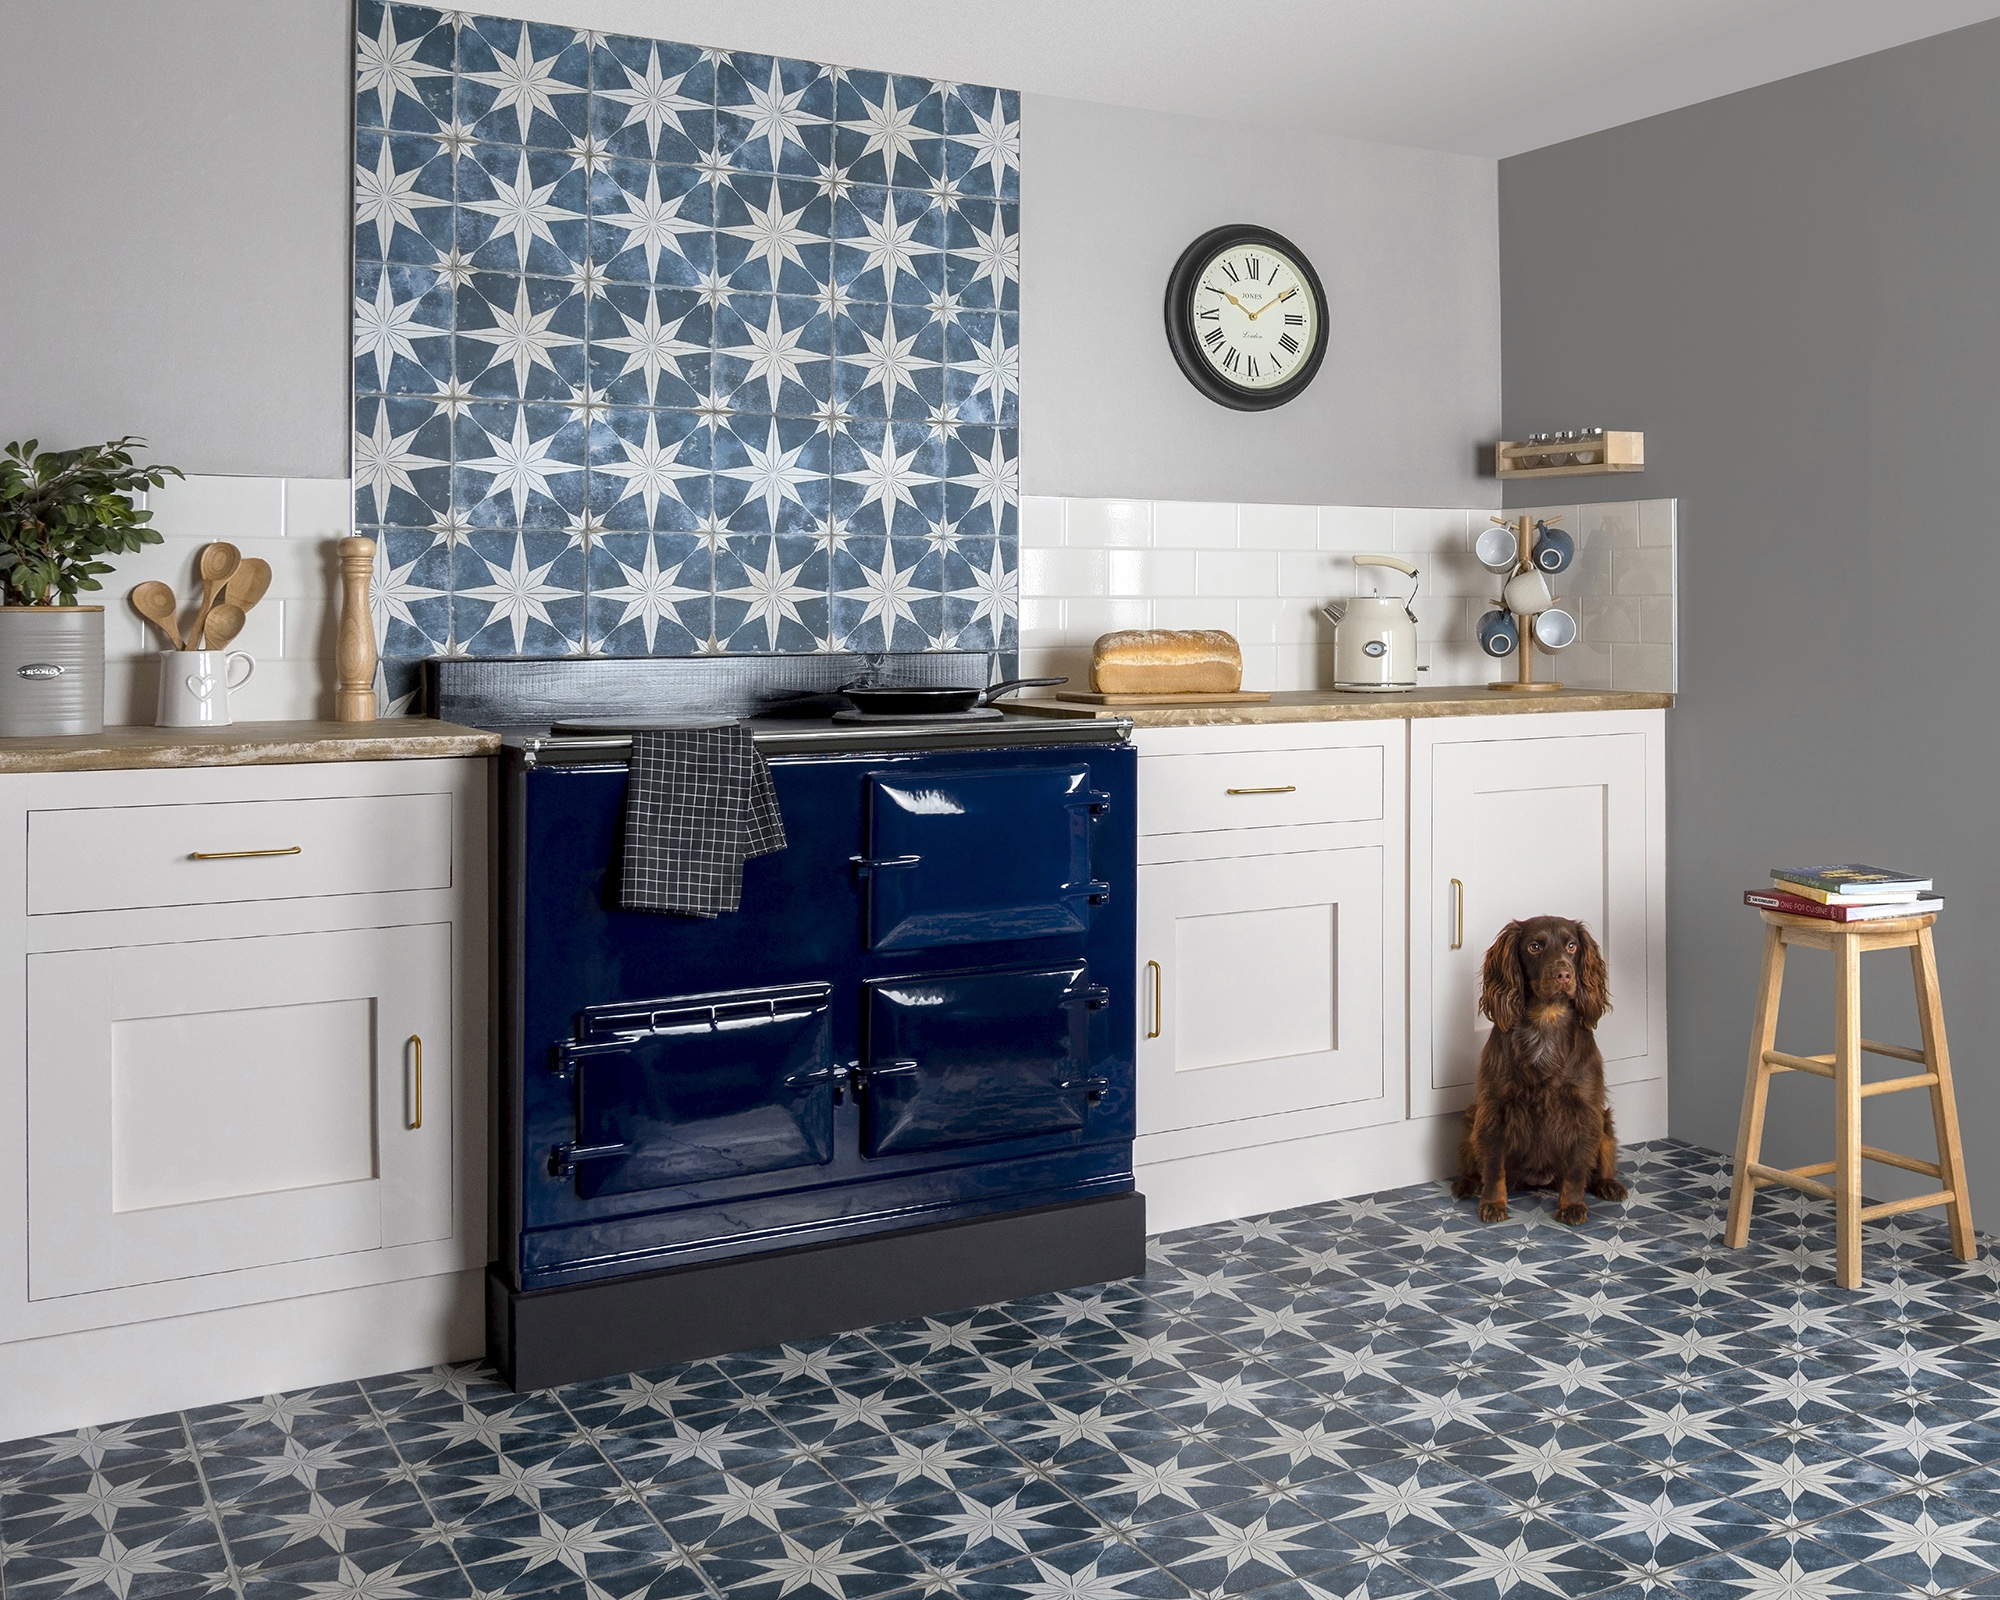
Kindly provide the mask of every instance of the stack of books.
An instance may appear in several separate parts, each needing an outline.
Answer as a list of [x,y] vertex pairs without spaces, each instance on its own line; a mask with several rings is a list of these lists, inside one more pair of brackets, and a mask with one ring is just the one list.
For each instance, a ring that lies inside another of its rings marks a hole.
[[1942,911],[1943,898],[1933,893],[1933,879],[1898,871],[1853,863],[1772,870],[1773,888],[1745,891],[1744,901],[1749,906],[1843,923],[1910,917]]

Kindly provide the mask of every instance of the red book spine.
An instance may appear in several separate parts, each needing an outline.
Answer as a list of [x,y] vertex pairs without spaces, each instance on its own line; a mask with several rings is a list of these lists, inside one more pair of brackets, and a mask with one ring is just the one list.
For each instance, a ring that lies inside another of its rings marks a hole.
[[1828,905],[1803,897],[1776,890],[1745,890],[1744,899],[1746,905],[1843,923],[1849,920],[1846,914],[1850,908]]

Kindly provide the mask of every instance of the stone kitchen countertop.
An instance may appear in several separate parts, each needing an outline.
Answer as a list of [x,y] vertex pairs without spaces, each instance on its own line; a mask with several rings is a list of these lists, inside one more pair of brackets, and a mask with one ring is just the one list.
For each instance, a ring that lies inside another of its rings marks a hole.
[[1366,693],[1323,690],[1274,692],[1269,702],[1175,706],[1097,706],[1045,699],[1010,699],[1003,702],[1010,710],[1056,718],[1129,718],[1137,727],[1181,727],[1359,720],[1385,720],[1536,713],[1664,709],[1674,705],[1672,693],[1575,689],[1526,693],[1489,691],[1483,684],[1423,689],[1398,693]]
[[107,727],[100,735],[0,738],[0,774],[174,768],[391,760],[494,755],[501,746],[497,734],[423,717],[395,717],[368,723],[323,721],[241,722],[221,728]]

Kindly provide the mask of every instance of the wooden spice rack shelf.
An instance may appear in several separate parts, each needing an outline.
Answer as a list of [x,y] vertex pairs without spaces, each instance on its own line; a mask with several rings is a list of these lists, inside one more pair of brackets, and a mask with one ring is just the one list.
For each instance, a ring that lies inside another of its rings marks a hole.
[[1554,442],[1501,441],[1496,447],[1496,475],[1502,479],[1535,479],[1644,472],[1644,433],[1628,431],[1607,431],[1601,439],[1601,461],[1585,464],[1525,467],[1514,464],[1519,458],[1574,453],[1586,448],[1597,449],[1599,440]]

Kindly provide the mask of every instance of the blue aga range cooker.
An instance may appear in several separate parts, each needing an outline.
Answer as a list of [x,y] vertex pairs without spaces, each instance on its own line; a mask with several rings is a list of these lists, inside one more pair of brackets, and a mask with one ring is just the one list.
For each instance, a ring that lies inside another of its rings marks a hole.
[[[1132,1177],[1136,760],[1126,724],[1002,714],[887,720],[833,712],[823,691],[869,670],[853,657],[754,661],[436,662],[438,714],[504,730],[499,1255],[488,1282],[492,1355],[517,1387],[532,1387],[1143,1271],[1143,1206]],[[741,911],[710,920],[616,908],[630,726],[692,711],[742,717],[769,764],[790,847],[745,863]],[[875,668],[896,681],[984,681],[988,658],[940,656]]]

